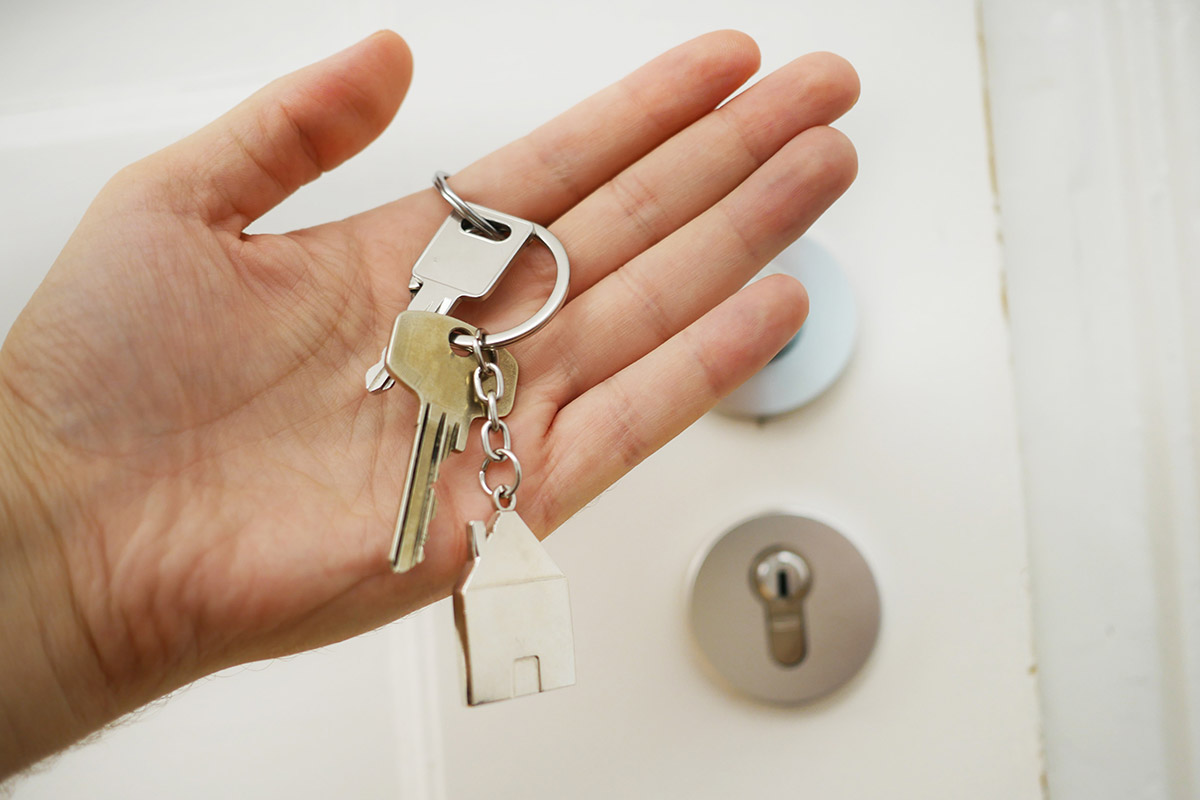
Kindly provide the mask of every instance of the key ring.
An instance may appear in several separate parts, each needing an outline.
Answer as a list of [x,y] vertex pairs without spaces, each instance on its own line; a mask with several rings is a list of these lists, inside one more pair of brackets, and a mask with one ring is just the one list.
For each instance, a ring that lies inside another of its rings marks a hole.
[[458,214],[490,238],[497,240],[505,239],[505,233],[498,228],[491,222],[477,212],[473,206],[462,199],[448,184],[449,174],[444,171],[436,171],[433,180],[435,186],[446,202],[450,204]]
[[[477,345],[491,349],[508,346],[534,333],[544,327],[565,303],[569,287],[570,273],[568,256],[560,240],[544,227],[535,223],[530,223],[533,228],[529,238],[536,238],[548,248],[555,260],[557,270],[556,279],[549,296],[541,308],[525,321],[511,328],[495,333],[487,333],[477,342],[475,338],[465,333],[459,333],[451,336],[451,344],[462,350],[470,351]],[[450,188],[447,182],[449,175],[442,170],[434,174],[434,183],[441,195],[452,206],[452,213],[478,227],[487,235],[489,231],[495,231],[500,239],[504,235],[484,217],[488,214],[502,216],[508,216],[487,208],[465,201]]]

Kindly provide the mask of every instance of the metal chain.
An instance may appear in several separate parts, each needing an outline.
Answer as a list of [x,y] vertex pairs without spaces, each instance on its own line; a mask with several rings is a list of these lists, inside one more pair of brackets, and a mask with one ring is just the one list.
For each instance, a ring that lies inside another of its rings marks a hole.
[[[472,350],[477,364],[473,374],[472,382],[476,400],[486,409],[487,417],[480,431],[485,458],[478,474],[480,485],[493,502],[497,511],[513,511],[516,506],[516,493],[522,481],[522,470],[519,460],[512,450],[511,433],[507,425],[500,417],[497,404],[504,397],[505,387],[502,373],[494,359],[495,349],[483,347],[484,330],[480,329],[475,332]],[[512,462],[515,476],[512,484],[501,484],[493,489],[487,482],[487,470],[493,463]],[[494,385],[485,390],[484,383],[490,376]],[[496,434],[500,434],[499,448],[494,440]]]

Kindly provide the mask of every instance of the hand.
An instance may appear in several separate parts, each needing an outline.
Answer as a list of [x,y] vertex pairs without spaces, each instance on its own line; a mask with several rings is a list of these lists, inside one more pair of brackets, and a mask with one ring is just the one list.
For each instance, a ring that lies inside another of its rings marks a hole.
[[[384,129],[410,82],[410,55],[399,36],[385,32],[268,86],[214,124],[119,173],[98,196],[0,350],[0,450],[15,469],[0,485],[0,598],[6,648],[36,642],[35,656],[0,659],[0,750],[12,754],[1,775],[153,698],[226,665],[299,651],[373,628],[447,594],[465,559],[465,523],[491,510],[476,481],[479,445],[444,462],[425,563],[405,575],[393,575],[386,560],[411,440],[415,402],[404,389],[368,397],[361,381],[409,298],[407,270],[449,211],[432,187],[347,220],[282,235],[246,235],[246,226],[304,184],[355,154]],[[826,127],[857,99],[857,78],[845,61],[823,53],[798,59],[720,108],[715,107],[758,69],[756,45],[742,34],[720,31],[681,45],[522,139],[453,174],[452,186],[467,199],[549,225],[571,254],[571,299],[549,327],[512,349],[522,367],[516,407],[508,419],[525,472],[519,513],[543,537],[767,362],[800,327],[808,304],[800,284],[778,276],[739,290],[768,260],[799,236],[852,182],[857,162],[846,137]],[[550,259],[531,254],[486,304],[461,310],[469,320],[494,330],[525,317],[543,301],[554,275]]]

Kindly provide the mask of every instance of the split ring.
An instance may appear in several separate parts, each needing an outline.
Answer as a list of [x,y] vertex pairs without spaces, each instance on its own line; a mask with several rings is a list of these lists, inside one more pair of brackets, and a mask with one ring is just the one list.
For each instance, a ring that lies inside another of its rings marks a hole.
[[462,199],[448,184],[449,174],[444,171],[436,171],[433,180],[435,186],[443,197],[459,215],[490,238],[501,241],[506,235],[476,210],[473,206]]

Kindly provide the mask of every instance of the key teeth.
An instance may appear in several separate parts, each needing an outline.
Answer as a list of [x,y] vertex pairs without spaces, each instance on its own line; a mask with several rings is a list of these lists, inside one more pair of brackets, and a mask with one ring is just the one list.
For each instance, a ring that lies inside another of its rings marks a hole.
[[446,455],[452,450],[455,452],[463,452],[467,444],[467,435],[469,432],[469,425],[465,426],[455,423],[449,427],[445,441]]
[[432,519],[436,515],[437,497],[433,485],[429,489],[425,505],[426,510],[422,524],[422,534],[417,543],[415,549],[418,563],[424,559],[424,554],[423,549],[427,539],[429,525]]
[[[406,477],[405,493],[407,497],[413,477],[413,465],[426,451],[425,436],[433,436],[432,443],[428,445],[430,458],[427,462],[428,473],[425,477],[426,485],[421,497],[418,525],[414,529],[405,525],[406,514],[413,513],[409,505],[402,506],[401,515],[397,521],[397,532],[393,547],[393,572],[405,572],[424,561],[424,546],[427,540],[429,525],[437,510],[436,482],[439,475],[441,463],[448,450],[447,431],[449,427],[444,414],[424,405],[418,415],[417,425],[418,433],[410,459],[409,473]],[[405,557],[404,550],[407,539],[405,532],[413,537],[409,556]],[[432,423],[433,429],[427,428]]]

